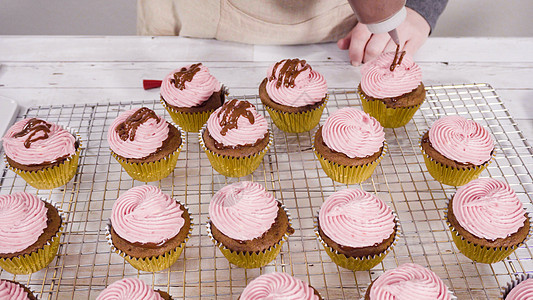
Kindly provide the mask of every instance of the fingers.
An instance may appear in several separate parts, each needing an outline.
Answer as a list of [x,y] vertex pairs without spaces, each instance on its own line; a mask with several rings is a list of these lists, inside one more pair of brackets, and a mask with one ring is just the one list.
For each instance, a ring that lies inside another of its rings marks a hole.
[[337,41],[337,45],[340,50],[348,50],[350,45],[352,32],[355,28],[355,26],[345,37]]
[[351,33],[351,39],[349,49],[349,57],[352,65],[356,66],[360,65],[363,61],[364,55],[364,51],[368,41],[372,36],[371,32],[367,29],[365,25],[358,23],[354,28]]
[[[395,51],[397,46],[395,42],[391,39],[389,39],[389,40],[383,51],[384,52],[390,52]],[[401,46],[400,48],[402,48]]]
[[363,63],[369,62],[381,54],[385,49],[391,39],[387,33],[383,33],[381,34],[373,34],[370,38],[365,48],[364,52]]

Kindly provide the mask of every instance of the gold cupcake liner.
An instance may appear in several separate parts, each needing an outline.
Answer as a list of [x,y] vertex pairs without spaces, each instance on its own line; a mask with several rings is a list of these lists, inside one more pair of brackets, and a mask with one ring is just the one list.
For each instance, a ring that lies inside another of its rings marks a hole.
[[48,266],[57,255],[60,243],[60,239],[64,228],[64,221],[63,214],[59,208],[53,203],[41,198],[41,200],[45,201],[53,205],[57,209],[61,222],[61,226],[55,235],[40,248],[28,254],[21,255],[11,258],[0,258],[0,267],[10,273],[15,274],[29,274],[34,273]]
[[[141,258],[134,257],[127,254],[121,250],[115,247],[112,241],[111,234],[111,225],[110,220],[106,227],[106,238],[110,247],[112,252],[114,252],[119,255],[127,261],[130,265],[139,270],[144,271],[151,272],[155,272],[170,268],[177,260],[183,251],[186,243],[189,239],[192,233],[193,227],[193,217],[189,214],[190,218],[190,228],[188,234],[182,243],[179,244],[175,249],[168,251],[161,255],[149,257]],[[179,204],[183,205],[188,212],[189,212],[188,207],[184,205],[177,201]]]
[[396,245],[399,239],[401,233],[400,224],[397,214],[393,213],[395,219],[395,236],[394,240],[388,248],[383,252],[376,255],[371,255],[363,257],[355,257],[347,256],[337,251],[328,245],[322,238],[319,233],[318,226],[318,222],[319,210],[318,210],[314,219],[314,231],[317,238],[320,243],[328,255],[332,260],[335,263],[339,266],[353,271],[363,271],[372,269],[375,266],[382,262],[387,255]]
[[5,163],[9,168],[25,180],[30,185],[38,189],[51,189],[65,185],[73,178],[77,170],[79,158],[82,148],[82,142],[79,136],[71,130],[68,130],[75,136],[79,146],[75,153],[57,166],[44,168],[36,171],[27,171],[19,169],[10,165],[7,160],[7,158],[4,154]]
[[524,281],[528,279],[532,279],[533,278],[533,274],[528,274],[525,273],[521,274],[517,274],[515,279],[511,280],[511,282],[507,283],[507,285],[501,288],[500,299],[504,300],[508,295],[511,291],[514,288],[519,284]]
[[418,110],[423,103],[413,106],[409,107],[401,107],[395,108],[387,107],[386,104],[379,100],[368,100],[358,88],[358,93],[362,103],[363,110],[379,121],[382,126],[386,128],[395,128],[403,126],[407,124]]
[[319,153],[313,144],[313,151],[318,159],[324,171],[328,177],[337,182],[347,184],[351,184],[360,183],[368,179],[372,174],[388,150],[387,142],[384,142],[383,150],[380,156],[374,161],[368,164],[363,165],[359,166],[345,166],[329,160]]
[[267,105],[264,105],[270,116],[272,120],[277,127],[283,131],[291,133],[298,133],[310,131],[313,128],[319,123],[322,113],[329,99],[329,95],[326,95],[324,103],[318,107],[314,109],[308,111],[293,113],[285,112],[277,110],[271,108]]
[[[239,267],[249,269],[263,267],[275,259],[280,252],[283,244],[289,237],[290,233],[288,232],[274,245],[265,250],[259,252],[243,251],[234,251],[229,249],[213,237],[211,229],[211,223],[209,220],[206,225],[208,236],[219,249],[229,262]],[[288,218],[289,227],[293,226],[292,225],[290,214],[284,205],[280,206],[285,212]]]
[[241,177],[250,174],[258,168],[264,156],[271,146],[273,142],[273,134],[269,129],[269,141],[266,147],[258,153],[256,154],[245,157],[237,157],[218,154],[208,149],[205,145],[203,138],[203,134],[206,129],[207,124],[205,124],[199,132],[199,141],[202,148],[206,154],[213,168],[219,173],[228,177]]

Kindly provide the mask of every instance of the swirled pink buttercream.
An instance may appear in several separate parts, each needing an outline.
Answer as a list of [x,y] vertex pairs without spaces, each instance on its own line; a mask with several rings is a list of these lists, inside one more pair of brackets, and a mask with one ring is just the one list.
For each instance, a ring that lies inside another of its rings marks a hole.
[[349,107],[338,110],[328,117],[322,128],[322,136],[326,145],[331,149],[344,154],[351,158],[357,157],[362,158],[372,155],[379,151],[383,146],[385,139],[385,134],[383,128],[377,120],[368,114],[358,109]]
[[432,125],[429,131],[429,137],[432,147],[447,158],[462,163],[471,163],[476,165],[480,165],[490,160],[494,146],[494,142],[488,131],[475,121],[470,120],[457,116],[448,116],[439,119]]
[[[7,132],[3,138],[3,145],[6,156],[18,163],[25,165],[32,165],[53,162],[60,158],[67,157],[75,154],[75,137],[65,129],[58,125],[37,119],[24,119],[14,124]],[[29,128],[25,127],[31,120],[36,120],[42,122],[39,124],[43,129],[45,125],[48,130],[27,130],[22,134],[24,130]],[[28,147],[26,147],[28,140],[32,140]]]
[[47,226],[47,209],[44,202],[34,195],[24,192],[20,192],[8,195],[0,195],[0,253],[13,253],[21,251],[27,248],[37,241],[39,237],[44,231]]
[[121,280],[117,281],[110,285],[104,290],[100,293],[96,300],[162,300],[163,298],[155,291],[151,288],[145,283],[139,279],[133,278],[126,278]]
[[161,244],[177,235],[185,222],[182,216],[183,211],[177,201],[165,194],[157,187],[148,185],[144,185],[129,189],[126,193],[122,194],[115,202],[112,209],[111,224],[116,233],[122,238],[132,243],[150,243]]
[[422,79],[422,73],[420,68],[413,60],[409,54],[405,55],[400,65],[397,65],[393,71],[389,70],[395,56],[395,52],[388,52],[382,54],[375,59],[361,66],[362,77],[361,82],[361,88],[364,93],[375,98],[388,98],[397,97],[410,92],[417,88],[420,84]]
[[259,183],[244,181],[228,185],[219,190],[212,198],[209,207],[209,217],[216,227],[225,235],[233,239],[244,241],[253,239],[259,237],[269,229],[276,220],[278,209],[278,203],[274,198],[272,194],[267,191]]
[[477,237],[492,240],[499,238],[505,238],[514,233],[523,226],[526,220],[525,213],[523,206],[513,190],[506,183],[490,178],[485,179],[476,179],[459,188],[453,198],[452,207],[454,215],[459,223],[463,228]]
[[531,278],[521,282],[510,291],[507,295],[505,299],[506,300],[529,300],[533,299],[533,278]]
[[[207,127],[211,136],[219,143],[227,147],[233,147],[254,144],[259,140],[264,138],[268,130],[268,124],[264,116],[258,113],[254,106],[245,100],[232,100],[227,102],[213,113],[210,116],[207,122]],[[221,112],[222,112],[228,109],[232,111],[229,112],[233,116],[233,107],[227,107],[231,104],[236,106],[245,101],[249,106],[245,111],[253,117],[253,124],[245,114],[236,115],[237,119],[236,127],[223,131],[223,127],[227,126],[224,116]]]
[[406,263],[395,269],[388,270],[372,283],[370,294],[370,300],[426,300],[430,299],[439,300],[446,300],[451,299],[451,295],[448,289],[444,283],[434,272],[419,265],[410,263]]
[[116,129],[126,122],[130,116],[134,114],[142,108],[136,108],[127,111],[119,115],[113,122],[108,131],[107,140],[112,151],[121,156],[127,158],[144,158],[157,151],[162,146],[164,141],[168,138],[169,124],[162,117],[156,117],[159,119],[149,118],[147,119],[136,128],[133,140],[129,137],[124,140]]
[[186,71],[195,65],[189,65],[173,71],[165,77],[162,83],[160,91],[161,95],[166,102],[177,107],[193,107],[198,106],[210,98],[213,93],[221,90],[221,83],[212,75],[211,75],[209,70],[206,66],[199,64],[199,70],[195,73],[190,81],[184,81],[184,88],[180,89],[175,86],[175,81],[174,74],[181,71]]
[[25,300],[29,299],[28,294],[24,289],[23,287],[15,283],[4,280],[0,280],[0,299],[7,300]]
[[285,273],[276,272],[274,273],[264,274],[251,281],[246,287],[240,296],[240,300],[253,300],[262,299],[266,300],[285,299],[312,300],[318,300],[319,298],[314,292],[313,288],[306,283]]
[[381,243],[391,235],[394,231],[395,225],[394,216],[391,209],[380,199],[370,193],[357,189],[346,189],[333,193],[322,205],[319,214],[320,227],[325,234],[335,242],[341,245],[357,248],[371,246]]
[[271,66],[267,74],[267,80],[266,89],[267,93],[272,100],[279,104],[294,107],[300,107],[314,104],[319,102],[327,95],[327,84],[325,78],[319,73],[313,70],[309,64],[304,60],[294,59],[285,59]]

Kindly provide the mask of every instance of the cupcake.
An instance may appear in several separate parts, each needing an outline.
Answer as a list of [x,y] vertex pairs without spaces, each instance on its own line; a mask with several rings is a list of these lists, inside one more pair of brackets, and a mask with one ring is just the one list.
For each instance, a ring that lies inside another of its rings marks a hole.
[[100,293],[96,300],[117,300],[121,299],[136,300],[171,300],[172,298],[168,293],[158,290],[154,290],[145,283],[139,279],[133,278],[125,278],[115,282],[110,285]]
[[25,286],[17,282],[8,280],[0,279],[0,299],[11,300],[37,300],[37,299],[31,290]]
[[426,166],[432,177],[441,183],[454,186],[461,186],[478,177],[483,170],[488,166],[494,153],[494,142],[488,131],[479,124],[474,121],[458,116],[449,116],[438,119],[427,132],[423,135],[421,141],[421,148]]
[[403,51],[399,54],[397,49],[396,53],[392,52],[383,53],[375,59],[361,67],[362,78],[357,90],[362,102],[363,110],[368,113],[379,121],[383,127],[390,128],[394,128],[406,125],[412,118],[423,102],[426,94],[424,86],[421,81],[422,77],[422,73],[420,67],[414,63],[412,57]]
[[213,168],[222,175],[230,177],[241,177],[252,173],[260,164],[265,154],[271,146],[273,138],[268,126],[266,119],[256,111],[255,107],[249,101],[233,99],[225,104],[214,112],[209,118],[206,124],[200,132],[199,137],[200,143],[207,156]]
[[38,198],[35,195],[24,192],[20,192],[8,195],[0,195],[0,267],[13,274],[28,274],[36,272],[46,267],[55,257],[58,251],[63,224],[62,218],[57,209],[51,204]]
[[394,244],[398,235],[398,223],[391,209],[382,200],[367,192],[357,189],[344,189],[333,194],[323,203],[318,213],[315,228],[316,235],[330,257],[339,266],[352,270],[369,270],[383,260]]
[[140,181],[147,182],[159,180],[168,176],[174,169],[183,143],[180,128],[177,128],[157,115],[149,108],[143,107],[129,110],[119,115],[114,121],[109,129],[107,139],[113,156],[122,166],[131,177]]
[[337,111],[328,117],[324,125],[319,128],[314,137],[313,151],[319,160],[323,169],[328,176],[335,181],[348,184],[360,183],[369,178],[386,152],[385,134],[383,128],[377,120],[365,113],[355,108],[344,108]]
[[477,179],[459,188],[448,204],[446,218],[454,241],[459,251],[472,260],[483,263],[494,263],[502,260],[508,256],[527,240],[530,230],[530,222],[522,204],[514,192],[506,183],[493,179]]
[[291,221],[289,215],[284,206],[274,199],[273,195],[265,190],[259,183],[243,181],[222,187],[212,198],[209,207],[209,219],[207,226],[208,234],[212,240],[229,262],[243,268],[256,268],[264,266],[274,259],[279,253],[284,242],[294,231],[291,226]]
[[452,300],[452,293],[438,276],[432,271],[419,265],[411,263],[406,263],[395,269],[388,270],[371,283],[365,295],[365,300],[370,300],[417,299]]
[[165,77],[162,83],[160,92],[161,102],[169,113],[174,122],[188,132],[198,132],[205,123],[212,112],[223,104],[225,100],[226,92],[217,79],[211,75],[208,68],[200,63],[197,63],[180,68],[173,71]]
[[301,280],[284,273],[275,272],[275,273],[264,274],[253,280],[248,284],[238,299],[242,300],[273,299],[287,299],[310,300],[318,300],[322,298],[316,289]]
[[107,230],[107,238],[113,251],[126,259],[136,269],[153,272],[166,269],[176,262],[183,249],[192,229],[192,219],[187,208],[178,201],[163,193],[155,186],[144,185],[132,188],[120,196],[113,205],[111,218]]
[[35,118],[28,118],[15,123],[7,132],[3,138],[3,145],[7,162],[10,168],[25,180],[29,184],[38,189],[51,189],[64,185],[71,180],[75,174],[77,169],[79,156],[81,149],[81,142],[77,136],[69,132],[58,125]]
[[533,299],[533,275],[529,274],[522,274],[502,289],[502,295],[501,300],[528,300]]
[[327,91],[327,84],[325,78],[319,73],[313,70],[309,64],[304,60],[296,59],[284,59],[271,66],[265,78],[260,85],[259,90],[259,95],[262,102],[276,126],[283,131],[295,133],[309,131],[317,125],[324,109],[328,98]]

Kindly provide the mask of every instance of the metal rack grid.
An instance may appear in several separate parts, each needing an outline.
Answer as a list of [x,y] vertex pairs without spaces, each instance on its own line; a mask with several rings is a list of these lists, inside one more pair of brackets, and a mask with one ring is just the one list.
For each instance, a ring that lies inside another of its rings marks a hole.
[[[286,134],[273,126],[274,143],[260,167],[250,176],[239,178],[227,178],[215,172],[199,146],[196,134],[187,134],[187,141],[173,173],[161,181],[152,183],[188,205],[195,221],[193,234],[178,262],[169,269],[155,273],[139,272],[110,250],[105,238],[105,225],[110,215],[112,204],[119,195],[131,187],[143,184],[130,178],[110,155],[106,139],[108,126],[121,111],[144,105],[171,120],[158,101],[127,102],[106,104],[81,104],[30,108],[18,118],[38,117],[78,130],[84,144],[77,175],[67,186],[50,190],[35,190],[12,172],[2,167],[0,194],[22,191],[28,191],[50,199],[65,211],[66,233],[62,238],[58,256],[47,268],[31,275],[13,275],[1,270],[0,278],[16,280],[31,287],[43,299],[94,299],[109,284],[124,277],[137,277],[157,288],[168,292],[175,298],[236,299],[249,281],[266,272],[284,271],[310,283],[327,299],[352,299],[362,297],[369,283],[387,270],[406,262],[414,262],[430,268],[439,275],[459,299],[496,299],[499,295],[499,288],[522,272],[533,272],[533,241],[522,247],[504,261],[490,265],[471,262],[456,249],[444,220],[444,210],[447,199],[455,192],[455,188],[438,183],[428,174],[419,149],[419,137],[435,120],[444,115],[457,114],[479,122],[491,131],[496,141],[496,159],[481,176],[501,179],[510,184],[529,212],[533,212],[532,196],[533,180],[527,169],[533,167],[533,152],[494,89],[486,84],[427,86],[427,100],[408,125],[395,129],[385,129],[389,151],[369,180],[354,186],[376,194],[389,204],[399,216],[403,233],[394,249],[381,264],[369,271],[353,272],[336,266],[320,246],[313,233],[313,217],[323,201],[333,192],[347,186],[330,180],[322,170],[311,149],[311,141],[314,131],[300,134]],[[260,182],[289,208],[292,214],[295,233],[284,246],[279,256],[267,266],[259,269],[245,270],[229,264],[207,236],[205,226],[210,198],[222,186],[238,180],[252,180]],[[340,107],[350,106],[361,107],[355,90],[333,90],[321,121]],[[259,104],[258,96],[239,97]],[[261,104],[257,108],[268,117]]]

